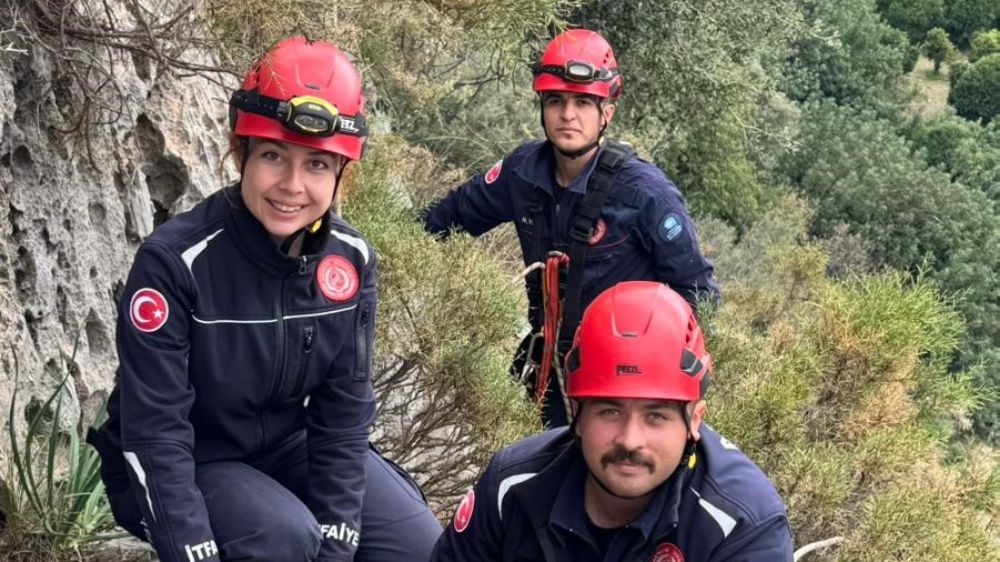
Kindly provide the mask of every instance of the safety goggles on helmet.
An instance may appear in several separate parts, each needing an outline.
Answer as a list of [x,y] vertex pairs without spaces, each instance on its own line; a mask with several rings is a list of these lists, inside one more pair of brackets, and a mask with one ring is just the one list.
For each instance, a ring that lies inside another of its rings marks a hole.
[[256,91],[238,90],[231,96],[230,109],[233,115],[237,109],[276,120],[289,130],[303,135],[317,137],[329,137],[335,134],[343,134],[363,138],[368,136],[367,124],[363,115],[341,115],[336,106],[317,96],[296,96],[286,101],[264,95]]
[[536,64],[533,68],[533,73],[535,77],[541,74],[550,74],[570,82],[585,84],[597,81],[604,82],[608,82],[614,79],[618,74],[617,70],[602,68],[597,68],[593,65],[587,62],[579,61],[569,61],[562,65],[546,65]]

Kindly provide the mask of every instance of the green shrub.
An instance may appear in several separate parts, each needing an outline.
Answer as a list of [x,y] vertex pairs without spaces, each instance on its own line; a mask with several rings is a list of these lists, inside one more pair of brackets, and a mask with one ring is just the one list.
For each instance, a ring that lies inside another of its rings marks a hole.
[[941,63],[951,63],[957,53],[957,50],[948,37],[947,33],[942,28],[934,28],[927,32],[925,40],[922,47],[924,55],[934,62],[934,72],[940,72]]
[[741,229],[751,225],[773,201],[776,194],[758,179],[756,171],[748,157],[744,128],[734,115],[726,115],[700,126],[695,126],[681,139],[667,150],[658,162],[681,187],[694,213],[701,216],[711,216],[720,218]]
[[881,14],[890,25],[906,33],[912,43],[917,44],[923,40],[928,31],[939,22],[944,12],[944,0],[876,0],[876,6]]
[[949,93],[949,103],[954,106],[958,114],[971,120],[982,119],[988,122],[1000,113],[1000,53],[986,56],[971,64],[962,74]]
[[[961,318],[927,280],[891,272],[834,283],[824,276],[824,254],[815,244],[808,242],[809,210],[794,199],[785,199],[735,242],[732,229],[715,220],[699,223],[704,242],[711,248],[727,295],[719,309],[704,321],[716,368],[709,399],[708,421],[763,467],[785,499],[797,545],[842,535],[847,540],[827,555],[827,560],[934,560],[948,544],[957,552],[986,560],[1000,555],[1000,547],[987,539],[997,532],[995,499],[1000,491],[995,451],[982,447],[949,457],[943,444],[955,439],[960,421],[974,403],[968,374],[949,374],[948,369],[962,332]],[[929,533],[924,527],[928,520],[943,521]],[[946,554],[943,559],[960,560],[961,556]],[[921,547],[934,554],[925,557]]]
[[987,31],[980,31],[975,33],[971,42],[970,51],[968,57],[970,62],[974,62],[983,57],[993,54],[1000,53],[1000,30],[995,29]]
[[810,29],[793,43],[791,51],[785,59],[781,73],[781,87],[792,99],[800,101],[820,97],[829,97],[840,103],[878,105],[899,99],[901,94],[898,87],[915,54],[905,34],[882,21],[871,0],[803,0],[800,5]]
[[908,134],[915,147],[923,150],[927,163],[947,170],[953,180],[981,191],[995,203],[1000,203],[1000,123],[992,123],[984,127],[956,116],[952,113],[946,112],[930,118],[917,120]]
[[524,318],[522,285],[491,250],[482,247],[490,242],[456,234],[443,243],[424,233],[410,202],[411,194],[425,192],[442,181],[441,163],[425,150],[411,146],[397,136],[382,135],[373,141],[363,166],[359,168],[345,206],[345,217],[361,230],[377,250],[379,259],[379,306],[376,337],[375,384],[379,399],[377,444],[386,455],[407,467],[420,483],[439,515],[450,515],[453,502],[467,491],[476,472],[469,467],[481,467],[495,450],[537,429],[537,415],[521,386],[508,377],[508,368]]
[[959,47],[964,48],[968,47],[973,36],[977,31],[990,29],[997,26],[997,19],[1000,15],[1000,7],[995,0],[951,0],[946,3],[943,28],[947,29],[953,40]]

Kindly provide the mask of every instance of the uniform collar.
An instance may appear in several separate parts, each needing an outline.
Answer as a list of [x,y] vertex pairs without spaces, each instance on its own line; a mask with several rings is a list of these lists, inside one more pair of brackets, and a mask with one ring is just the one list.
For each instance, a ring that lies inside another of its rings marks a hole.
[[[572,448],[576,451],[576,459],[566,476],[553,504],[550,517],[551,524],[579,535],[589,536],[586,525],[586,515],[584,503],[584,487],[587,476],[587,467],[579,446],[575,442]],[[629,523],[624,527],[638,530],[641,534],[644,542],[662,533],[661,529],[673,528],[678,521],[681,490],[686,470],[676,470],[667,482],[657,488],[649,505],[636,519]]]
[[330,221],[330,212],[323,218],[324,223],[315,234],[307,234],[303,246],[302,258],[293,258],[281,252],[263,226],[244,204],[238,183],[225,189],[224,197],[229,204],[229,221],[235,232],[234,240],[237,247],[250,260],[266,270],[278,273],[287,273],[300,267],[304,263],[309,267],[315,263],[313,257],[325,247],[329,237]]
[[[556,189],[563,189],[555,183],[555,151],[550,141],[543,141],[538,144],[536,148],[528,153],[516,169],[516,173],[524,180],[536,186],[552,196]],[[571,183],[566,189],[570,191],[581,195],[585,193],[590,176],[596,166],[600,152],[604,150],[603,142],[583,170]]]

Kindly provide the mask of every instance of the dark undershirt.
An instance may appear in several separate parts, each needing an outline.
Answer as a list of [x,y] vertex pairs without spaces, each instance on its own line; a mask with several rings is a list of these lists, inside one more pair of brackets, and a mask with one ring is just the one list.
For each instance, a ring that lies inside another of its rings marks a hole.
[[604,528],[596,526],[588,516],[586,521],[588,532],[594,540],[600,554],[600,560],[605,557],[611,544],[615,537],[624,527],[608,528]]
[[568,188],[556,185],[553,190],[553,197],[556,203],[556,204],[560,204],[563,198],[565,192],[568,191]]

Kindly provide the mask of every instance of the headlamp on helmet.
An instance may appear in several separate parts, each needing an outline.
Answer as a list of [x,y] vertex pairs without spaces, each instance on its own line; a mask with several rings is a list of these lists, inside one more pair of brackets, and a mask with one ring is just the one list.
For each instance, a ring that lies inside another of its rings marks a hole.
[[231,107],[279,121],[288,129],[299,134],[317,137],[328,137],[338,133],[361,137],[367,137],[367,127],[363,115],[344,116],[340,114],[336,106],[321,98],[314,96],[297,96],[285,101],[269,97],[254,91],[236,90],[231,99]]
[[542,74],[551,74],[564,80],[582,84],[588,84],[596,81],[607,82],[613,80],[617,74],[617,70],[613,70],[604,68],[595,68],[592,64],[582,61],[569,61],[562,66],[554,65],[535,65],[533,72],[535,76]]

